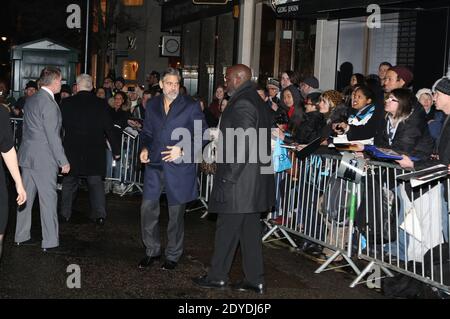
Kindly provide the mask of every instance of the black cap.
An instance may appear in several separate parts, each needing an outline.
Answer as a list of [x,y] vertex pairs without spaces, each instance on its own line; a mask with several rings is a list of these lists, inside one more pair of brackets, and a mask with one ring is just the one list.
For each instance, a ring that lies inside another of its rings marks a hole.
[[127,91],[130,92],[135,92],[135,87],[133,86],[128,86]]
[[119,81],[120,82],[124,84],[125,84],[125,79],[123,77],[119,77],[117,78],[116,78],[115,82]]
[[31,80],[27,82],[25,89],[32,88],[36,88],[34,89],[38,90],[38,86],[36,82]]
[[[64,93],[63,92],[67,93],[71,95],[72,93],[71,87],[67,84],[63,84],[61,87],[60,93]],[[75,82],[74,84],[76,84]]]
[[309,77],[303,80],[303,84],[304,83],[315,89],[318,89],[319,87],[319,82],[317,78],[313,76],[311,77]]

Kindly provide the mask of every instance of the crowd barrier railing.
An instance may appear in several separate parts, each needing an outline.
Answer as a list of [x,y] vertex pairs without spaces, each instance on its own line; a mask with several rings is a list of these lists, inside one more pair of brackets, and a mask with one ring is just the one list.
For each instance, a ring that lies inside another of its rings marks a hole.
[[143,193],[144,177],[144,171],[143,166],[140,161],[140,137],[138,132],[127,128],[122,131],[121,146],[121,157],[119,161],[118,175],[121,184],[125,185],[124,191],[119,196],[123,196],[134,189],[135,186],[140,193]]
[[[326,260],[315,272],[319,273],[331,269],[350,266],[357,275],[350,286],[354,287],[370,274],[374,271],[378,280],[382,278],[382,271],[388,276],[393,276],[393,272],[401,273],[431,285],[450,293],[450,247],[448,237],[450,232],[448,199],[449,199],[450,180],[446,178],[412,188],[409,183],[397,180],[397,176],[406,172],[398,166],[383,162],[367,161],[364,175],[358,184],[338,177],[338,169],[341,163],[340,155],[316,154],[300,160],[292,153],[292,169],[276,174],[276,207],[264,221],[269,229],[262,239],[267,242],[274,235],[275,240],[286,238],[293,247],[298,247],[292,236],[297,236],[322,246]],[[111,180],[118,180],[126,186],[122,196],[135,187],[142,193],[143,181],[143,167],[139,162],[140,137],[132,131],[122,131],[121,158],[119,162],[119,177]],[[213,186],[214,176],[200,172],[198,182],[202,206],[190,210],[207,209],[202,217],[206,216],[209,197]],[[13,118],[11,122],[16,149],[20,145],[22,120]],[[347,264],[335,266],[331,263],[343,258]]]
[[[122,130],[121,139],[121,157],[119,161],[111,160],[106,175],[105,180],[122,184],[124,187],[121,191],[120,196],[123,196],[129,192],[134,191],[134,187],[142,194],[143,190],[144,169],[140,162],[139,154],[140,150],[140,141],[139,134],[135,131],[128,129]],[[11,118],[11,124],[15,148],[18,150],[22,139],[22,128],[23,118]],[[117,172],[117,176],[112,174],[113,170]]]
[[[338,169],[341,163],[341,157],[336,155],[318,154],[299,160],[292,154],[292,169],[275,174],[277,202],[275,208],[264,222],[269,226],[269,231],[263,236],[262,241],[285,239],[294,247],[298,246],[292,236],[297,236],[322,246],[325,261],[315,272],[319,273],[328,270],[350,266],[357,275],[349,287],[354,287],[368,277],[367,281],[378,282],[385,276],[393,277],[395,272],[404,274],[450,293],[450,268],[448,235],[450,231],[448,219],[449,212],[448,204],[450,180],[446,178],[411,189],[409,182],[397,181],[397,175],[405,173],[399,166],[384,162],[366,161],[365,173],[358,184],[338,177]],[[345,263],[332,263],[343,259]],[[202,178],[214,176],[201,174]]]

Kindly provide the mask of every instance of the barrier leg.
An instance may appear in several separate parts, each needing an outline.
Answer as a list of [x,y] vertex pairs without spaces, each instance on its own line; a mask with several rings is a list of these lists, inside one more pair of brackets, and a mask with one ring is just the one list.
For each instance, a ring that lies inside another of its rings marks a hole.
[[[378,266],[379,266],[382,271],[390,277],[392,277],[394,276],[392,272],[390,270],[383,266],[379,265],[376,264],[375,261],[371,261],[359,275],[351,284],[350,287],[353,288],[358,284],[359,284],[364,277],[373,269]],[[380,277],[378,278],[373,278],[376,279],[380,279],[385,277]]]
[[125,190],[124,190],[122,194],[120,194],[120,197],[122,197],[127,193],[132,190],[133,186],[136,186],[139,190],[142,194],[143,193],[143,189],[137,184],[135,183],[131,183],[133,184],[128,185]]
[[[325,271],[330,270],[341,268],[349,266],[355,271],[355,273],[359,275],[361,272],[352,260],[344,253],[339,250],[337,250],[330,258],[326,260],[324,264],[323,264],[314,272],[318,274]],[[328,268],[328,267],[340,254],[346,260],[347,264],[342,266],[332,267]]]
[[[186,212],[193,212],[198,210],[205,209],[207,210],[208,208],[208,206],[206,202],[203,198],[201,198],[197,199],[203,204],[200,206],[195,208],[187,209]],[[206,216],[208,213],[206,210],[205,214],[203,214],[201,218],[207,217]]]
[[[295,248],[297,248],[298,247],[292,238],[288,233],[288,232],[278,225],[273,225],[266,221],[263,222],[271,229],[263,236],[262,241],[263,242],[269,242],[267,239],[272,235],[273,235],[278,238],[269,241],[287,239],[291,246]],[[278,234],[278,230],[279,231],[283,234],[283,237]]]
[[275,233],[275,235],[279,238],[281,237],[277,234],[275,232],[277,231],[279,227],[276,225],[274,226],[270,225],[269,228],[270,226],[270,231],[265,234],[262,239],[262,240],[264,243],[267,239],[269,237],[273,234]]

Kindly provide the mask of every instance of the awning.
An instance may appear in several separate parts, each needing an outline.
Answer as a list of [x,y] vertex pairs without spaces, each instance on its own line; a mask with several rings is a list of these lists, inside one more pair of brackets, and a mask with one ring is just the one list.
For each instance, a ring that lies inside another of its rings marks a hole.
[[449,0],[424,0],[420,1],[416,0],[278,0],[274,0],[276,13],[278,18],[318,18],[333,19],[350,16],[363,16],[368,14],[367,9],[370,4],[376,4],[380,6],[382,12],[386,13],[391,12],[432,10],[438,8],[450,8]]

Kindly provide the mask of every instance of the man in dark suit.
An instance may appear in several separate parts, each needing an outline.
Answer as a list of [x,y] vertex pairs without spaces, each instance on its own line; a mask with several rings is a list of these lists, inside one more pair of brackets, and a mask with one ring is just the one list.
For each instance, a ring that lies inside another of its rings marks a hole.
[[[275,197],[273,169],[270,165],[270,139],[272,119],[269,111],[251,83],[251,71],[247,66],[239,64],[227,69],[225,81],[226,90],[231,97],[221,119],[220,130],[222,134],[219,139],[218,150],[218,164],[208,210],[211,213],[218,213],[216,230],[215,247],[209,270],[207,275],[193,279],[194,283],[201,287],[208,288],[225,288],[228,281],[228,276],[238,244],[240,244],[245,279],[232,287],[240,291],[252,291],[262,294],[265,289],[263,265],[260,214],[267,211],[275,204]],[[232,132],[237,135],[237,139],[233,137]]]
[[161,246],[159,228],[160,205],[159,201],[161,193],[165,190],[168,202],[169,222],[167,230],[168,242],[165,251],[166,261],[161,267],[166,270],[171,270],[175,268],[183,252],[185,204],[198,198],[196,166],[194,162],[194,155],[201,151],[203,131],[207,128],[199,103],[186,96],[180,96],[179,91],[181,77],[176,69],[168,68],[161,77],[160,85],[164,94],[152,98],[147,104],[145,121],[141,135],[143,147],[140,156],[141,162],[147,164],[145,169],[143,201],[141,208],[141,222],[143,242],[146,248],[146,255],[139,264],[139,268],[145,268],[151,266],[155,260],[159,259],[161,254]]
[[63,144],[66,154],[71,165],[71,171],[69,175],[64,177],[62,186],[61,219],[64,223],[71,218],[73,198],[77,191],[80,176],[87,177],[91,209],[91,218],[102,226],[106,217],[104,188],[102,179],[106,172],[106,149],[105,134],[110,142],[115,158],[120,158],[120,144],[113,132],[113,125],[106,100],[97,97],[92,91],[93,85],[91,75],[83,74],[77,77],[77,94],[63,100],[61,105],[64,133],[64,140]]
[[32,218],[32,207],[37,192],[39,195],[39,199],[43,239],[42,246],[44,252],[63,252],[59,247],[59,227],[57,213],[57,179],[58,169],[61,168],[62,175],[70,172],[70,164],[65,155],[60,136],[62,122],[60,109],[53,96],[61,90],[61,72],[58,68],[48,67],[42,70],[39,82],[42,88],[35,94],[26,100],[24,108],[23,131],[22,143],[19,150],[19,164],[22,169],[22,174],[26,192],[29,197],[25,206],[18,209],[15,237],[16,246],[36,244],[30,234]]

